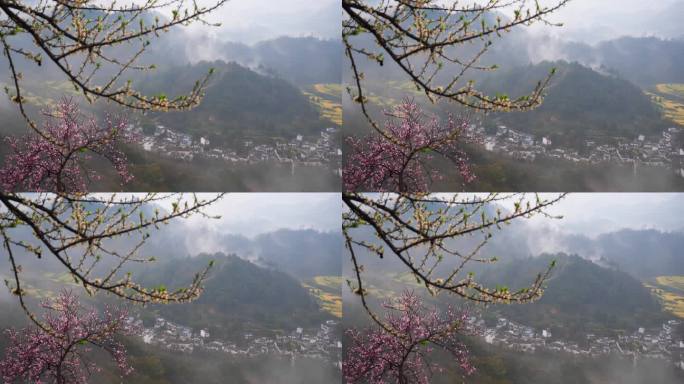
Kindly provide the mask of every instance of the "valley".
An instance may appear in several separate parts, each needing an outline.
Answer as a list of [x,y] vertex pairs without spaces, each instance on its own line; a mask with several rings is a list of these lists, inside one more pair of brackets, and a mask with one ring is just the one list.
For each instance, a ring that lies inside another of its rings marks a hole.
[[498,316],[494,325],[488,327],[483,319],[476,317],[470,318],[470,323],[482,336],[484,342],[521,353],[549,353],[558,352],[573,356],[582,356],[594,358],[602,356],[618,356],[631,359],[657,359],[664,360],[678,368],[684,370],[684,341],[675,335],[675,330],[684,324],[684,320],[669,320],[657,327],[651,328],[640,327],[632,330],[626,330],[617,336],[610,336],[591,334],[582,335],[576,339],[571,340],[555,337],[553,333],[545,329],[538,329],[512,321],[503,316]]
[[339,336],[339,323],[333,320],[328,320],[316,328],[296,328],[293,332],[276,331],[272,334],[261,335],[252,333],[246,333],[230,340],[212,337],[210,332],[204,329],[196,329],[178,324],[162,317],[156,317],[153,326],[145,327],[142,319],[138,317],[129,317],[127,321],[139,331],[135,334],[143,343],[163,349],[188,354],[200,351],[221,353],[225,359],[250,359],[257,360],[267,356],[290,360],[293,365],[299,359],[320,360],[341,369],[341,355],[342,345]]
[[[255,72],[234,62],[228,63],[221,62],[207,63],[203,62],[189,68],[183,68],[187,78],[209,68],[218,68],[208,87],[207,101],[188,113],[156,114],[137,117],[129,122],[128,129],[138,140],[143,150],[173,159],[190,162],[196,159],[218,160],[229,167],[238,169],[245,166],[264,165],[275,169],[288,168],[292,177],[302,168],[320,169],[340,178],[341,156],[338,136],[341,125],[340,85],[331,83],[319,83],[311,85],[300,85],[291,83],[275,75]],[[169,93],[175,93],[182,88],[178,85],[162,85],[174,70],[165,70],[144,82],[147,87],[161,87]]]
[[306,137],[299,135],[290,140],[280,137],[255,137],[245,138],[240,141],[231,143],[229,147],[211,146],[211,141],[202,136],[196,141],[189,135],[175,131],[161,124],[154,124],[154,133],[148,136],[144,135],[144,130],[140,124],[129,124],[128,129],[130,133],[142,137],[142,147],[145,151],[152,152],[177,160],[191,161],[197,158],[219,159],[230,165],[250,164],[289,164],[293,175],[297,167],[322,167],[329,168],[331,172],[339,175],[339,171],[341,159],[341,149],[334,143],[338,128],[330,127],[323,129],[318,137]]
[[[126,117],[128,131],[134,137],[131,143],[122,143],[129,158],[131,171],[137,178],[128,186],[133,190],[209,190],[213,191],[286,190],[328,191],[337,189],[341,175],[340,129],[342,124],[341,92],[339,63],[326,57],[324,53],[338,50],[339,41],[314,38],[283,37],[248,46],[228,43],[216,45],[216,59],[200,61],[181,56],[170,59],[163,54],[164,49],[151,51],[145,59],[155,63],[148,72],[134,74],[130,80],[143,92],[170,99],[179,97],[193,87],[195,81],[210,73],[203,102],[187,111],[156,111],[148,113],[131,113],[115,105],[102,102],[84,103],[69,81],[60,80],[53,67],[43,73],[23,79],[23,94],[28,114],[40,125],[45,121],[43,114],[61,98],[69,98],[80,104],[84,115],[103,119],[107,116]],[[0,138],[27,134],[26,124],[17,111],[2,107],[0,115],[7,123],[0,127]],[[108,191],[120,187],[113,172],[98,180],[90,180],[93,190]],[[0,160],[5,157],[9,148],[1,147]],[[98,169],[106,164],[95,161],[93,166]],[[174,43],[162,37],[161,45]],[[280,44],[288,45],[288,50],[283,51]]]
[[[461,140],[479,178],[465,188],[471,191],[507,190],[640,191],[668,191],[684,189],[684,107],[682,95],[684,75],[681,67],[683,40],[655,37],[622,37],[592,44],[553,39],[546,41],[521,31],[516,37],[503,38],[484,55],[481,62],[498,68],[492,71],[472,71],[455,86],[464,87],[471,81],[475,88],[490,96],[501,95],[514,100],[531,92],[535,85],[555,69],[540,106],[524,111],[503,111],[482,114],[443,99],[432,103],[425,100],[423,92],[402,75],[402,71],[393,63],[378,67],[361,61],[361,69],[367,73],[365,94],[371,114],[379,122],[386,120],[381,113],[407,97],[420,104],[426,114],[444,121],[449,116],[463,116],[471,121]],[[344,111],[348,135],[361,137],[373,134],[357,106],[347,97],[344,101],[351,106]],[[459,177],[433,181],[431,191],[451,191],[464,187]],[[449,163],[436,157],[429,164],[438,174],[449,174]],[[536,44],[548,44],[553,54],[536,55]],[[475,53],[464,47],[464,55]]]
[[672,139],[684,133],[684,128],[678,127],[672,127],[663,132],[661,136],[656,138],[647,138],[642,134],[631,140],[624,137],[615,137],[611,139],[616,144],[599,144],[591,139],[585,142],[586,147],[581,153],[575,149],[559,146],[554,146],[552,140],[546,137],[538,139],[533,135],[517,131],[504,125],[497,125],[495,134],[489,135],[483,125],[471,124],[465,132],[465,140],[475,143],[484,143],[482,148],[488,151],[497,152],[517,160],[533,162],[538,158],[542,160],[546,158],[566,161],[570,163],[594,165],[608,163],[633,165],[636,174],[639,165],[664,168],[684,178],[684,151],[678,141]]
[[[595,238],[572,235],[558,237],[555,233],[548,242],[562,249],[576,250],[579,255],[560,253],[529,256],[535,252],[523,245],[540,230],[523,227],[512,227],[510,236],[496,235],[479,253],[483,257],[494,255],[506,257],[497,263],[480,266],[476,263],[461,274],[472,272],[478,282],[486,287],[497,286],[516,292],[524,287],[553,262],[554,266],[542,297],[531,303],[498,304],[482,306],[443,292],[438,295],[429,295],[413,275],[390,261],[377,261],[357,255],[364,264],[365,286],[371,307],[376,308],[380,303],[404,290],[410,290],[422,296],[428,308],[461,308],[468,312],[468,326],[463,336],[473,355],[477,371],[468,381],[474,383],[513,383],[526,378],[524,382],[545,383],[550,375],[559,375],[558,383],[589,382],[621,382],[618,377],[637,377],[639,370],[659,369],[663,376],[663,382],[675,382],[684,375],[684,320],[680,311],[684,289],[684,279],[681,275],[645,277],[666,269],[678,274],[683,268],[680,245],[684,238],[681,231],[665,232],[654,230],[622,230],[602,234]],[[360,301],[345,288],[345,327],[362,324],[368,320]],[[443,362],[450,374],[434,376],[434,383],[447,383],[460,376],[456,367],[448,364],[448,358],[435,354],[434,360]],[[559,373],[566,366],[573,366],[573,375]],[[436,267],[435,279],[450,270]],[[665,216],[652,211],[649,216]],[[580,257],[584,253],[592,257]]]

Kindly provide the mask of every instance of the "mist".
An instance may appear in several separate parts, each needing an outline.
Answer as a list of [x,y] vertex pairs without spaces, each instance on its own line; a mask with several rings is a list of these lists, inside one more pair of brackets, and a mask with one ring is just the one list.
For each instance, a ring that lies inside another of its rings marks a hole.
[[[514,291],[528,287],[537,275],[553,265],[541,298],[530,303],[479,305],[445,291],[429,294],[422,282],[412,279],[409,270],[398,258],[386,253],[384,259],[359,249],[356,258],[363,267],[362,275],[369,305],[377,311],[381,301],[404,290],[411,290],[422,297],[428,306],[466,308],[483,331],[465,341],[477,371],[473,376],[463,378],[462,373],[434,355],[433,360],[444,364],[445,369],[429,381],[436,383],[449,383],[462,378],[469,383],[514,382],[539,383],[639,383],[652,379],[660,383],[679,383],[682,379],[680,340],[684,340],[682,314],[668,308],[653,286],[664,289],[681,298],[682,291],[659,284],[658,277],[667,276],[677,279],[684,274],[684,259],[681,255],[684,239],[682,215],[682,194],[571,194],[547,210],[547,214],[564,216],[556,219],[539,216],[530,220],[517,219],[493,232],[493,236],[475,257],[486,259],[497,257],[497,263],[468,263],[456,280],[472,273],[476,281],[486,287],[505,286]],[[345,329],[367,326],[370,321],[358,296],[345,286],[343,293]],[[479,240],[479,234],[448,241],[445,248],[468,254]],[[452,264],[460,265],[461,259],[446,256],[430,276],[435,279],[450,275]],[[345,261],[344,276],[354,281],[355,275],[350,261]],[[500,204],[501,208],[510,211],[512,204]],[[543,329],[552,335],[547,338],[540,336]],[[412,255],[417,260],[421,260],[421,250]],[[546,200],[557,195],[541,194]],[[485,342],[484,334],[495,338]],[[373,239],[356,233],[363,240]]]
[[[684,35],[678,20],[681,14],[675,11],[684,9],[684,0],[663,0],[648,2],[637,0],[571,0],[568,5],[554,13],[551,17],[551,22],[563,23],[562,28],[556,28],[538,25],[530,29],[538,34],[550,34],[564,39],[592,44],[605,40],[626,36],[638,37],[655,36],[666,38],[680,37]],[[553,4],[552,0],[544,0],[541,4]]]
[[[229,194],[210,207],[210,213],[221,217],[215,219],[207,220],[201,217],[193,217],[183,222],[185,230],[201,233],[207,232],[215,236],[220,236],[230,234],[253,238],[261,234],[272,232],[282,229],[301,230],[312,229],[323,232],[339,231],[341,227],[341,205],[338,193],[308,193],[304,194],[284,193],[236,193]],[[199,198],[208,198],[210,194],[199,194]]]
[[[552,228],[565,234],[578,234],[594,237],[599,235],[624,229],[656,229],[662,231],[684,231],[684,196],[676,193],[632,193],[628,194],[614,193],[579,193],[569,195],[563,200],[549,209],[549,213],[563,216],[562,220],[548,220],[540,217],[533,219],[529,222],[533,227],[542,228]],[[543,194],[542,197],[549,197],[554,195]]]
[[[483,250],[483,254],[499,256],[512,259],[559,253],[574,254],[593,261],[597,261],[609,254],[616,242],[633,241],[636,235],[656,236],[662,239],[673,238],[684,238],[684,195],[675,193],[571,193],[562,200],[547,209],[546,213],[555,217],[536,216],[528,220],[518,220],[512,225],[496,233],[494,237]],[[662,251],[652,246],[651,251],[656,254],[662,252],[669,254],[675,251],[672,247]],[[558,196],[558,194],[539,194],[543,198],[548,199]],[[626,250],[631,248],[627,243],[623,243]],[[504,206],[505,209],[511,210],[510,206]]]
[[187,29],[191,34],[202,35],[207,35],[223,42],[229,41],[250,44],[282,36],[298,37],[311,36],[328,39],[339,38],[341,29],[341,13],[339,1],[331,0],[318,0],[313,2],[308,0],[289,0],[285,2],[277,0],[232,0],[210,15],[210,21],[222,23],[220,27],[210,27],[199,25],[194,25]]

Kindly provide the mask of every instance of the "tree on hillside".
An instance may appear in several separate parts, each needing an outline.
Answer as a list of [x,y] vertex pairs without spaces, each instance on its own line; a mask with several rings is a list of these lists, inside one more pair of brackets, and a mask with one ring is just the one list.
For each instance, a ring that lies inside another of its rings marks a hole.
[[[21,0],[0,0],[0,47],[6,60],[10,76],[9,84],[4,87],[5,92],[18,108],[35,136],[22,139],[25,143],[11,143],[14,150],[22,148],[15,159],[24,160],[35,156],[38,148],[47,149],[52,155],[61,154],[60,158],[53,160],[58,164],[64,163],[64,174],[74,170],[72,152],[75,143],[84,151],[97,153],[106,148],[106,153],[99,153],[112,162],[117,172],[125,179],[128,175],[122,173],[120,154],[112,145],[123,133],[121,129],[113,129],[114,122],[106,122],[107,129],[93,131],[91,124],[76,125],[69,130],[40,127],[29,114],[22,84],[26,74],[19,67],[26,62],[34,65],[33,73],[41,68],[56,69],[73,88],[89,102],[104,100],[129,109],[147,111],[186,110],[198,105],[213,69],[205,76],[197,80],[189,92],[172,98],[164,94],[146,95],[136,89],[128,76],[132,72],[152,70],[156,66],[140,64],[141,58],[153,39],[175,27],[197,23],[212,25],[206,17],[229,0],[210,0],[208,5],[200,5],[201,1],[169,0],[146,0],[122,4],[112,0],[100,1],[92,0],[72,1],[50,0],[29,1]],[[65,180],[76,184],[55,186],[40,184],[41,190],[86,192],[77,175],[74,180]],[[26,184],[3,184],[1,188],[15,190],[32,184],[25,180]],[[57,107],[63,115],[68,115],[62,103]],[[158,12],[171,12],[171,18],[164,17]]]
[[[367,62],[383,66],[387,63],[399,69],[420,93],[424,93],[429,101],[448,100],[470,109],[480,111],[525,111],[540,105],[545,90],[553,74],[554,70],[528,94],[514,99],[505,94],[487,95],[476,88],[474,82],[466,79],[471,71],[492,71],[498,67],[479,64],[481,60],[492,44],[494,40],[517,27],[541,23],[556,26],[548,18],[551,14],[567,4],[570,0],[553,0],[549,6],[542,6],[539,1],[521,0],[493,0],[470,2],[454,0],[383,0],[379,1],[357,0],[341,0],[344,13],[342,36],[345,51],[351,70],[351,84],[346,87],[352,100],[360,105],[361,111],[376,133],[395,147],[405,147],[410,146],[386,127],[381,127],[371,115],[368,106],[368,91],[364,86],[366,78],[363,69]],[[479,45],[472,55],[464,54],[464,48]],[[458,136],[460,131],[454,130],[451,135]],[[513,13],[505,18],[504,13]],[[452,139],[447,135],[444,140]]]
[[[0,9],[4,16],[0,28],[0,43],[10,70],[12,85],[4,88],[12,100],[18,104],[22,114],[35,129],[35,125],[26,113],[21,85],[23,75],[17,66],[17,58],[25,59],[39,67],[47,63],[55,66],[73,86],[76,91],[83,94],[87,100],[104,99],[128,108],[140,110],[173,110],[190,108],[199,102],[207,79],[199,80],[189,94],[170,99],[164,95],[146,96],[135,89],[130,81],[121,82],[129,71],[141,71],[155,68],[138,64],[140,58],[152,39],[176,26],[185,26],[195,23],[211,25],[205,18],[229,0],[216,0],[204,7],[196,1],[190,2],[183,0],[146,0],[125,5],[112,1],[82,0],[78,1],[41,0],[36,2],[19,0],[0,0]],[[171,19],[160,16],[157,12],[171,9]],[[126,55],[121,46],[132,47],[131,53]],[[23,46],[29,41],[29,47]]]
[[[209,206],[219,200],[223,195],[216,195],[207,199],[179,194],[152,194],[122,196],[113,194],[106,196],[79,194],[12,194],[0,193],[0,240],[11,267],[10,278],[5,280],[5,284],[18,299],[21,306],[31,320],[44,330],[49,330],[36,316],[25,300],[24,275],[28,270],[21,264],[23,259],[33,258],[38,261],[48,257],[58,262],[75,284],[81,286],[87,294],[105,293],[133,303],[181,303],[196,299],[202,292],[202,285],[212,264],[198,272],[188,286],[171,291],[164,286],[144,287],[135,281],[128,268],[133,264],[154,262],[156,258],[142,256],[139,251],[153,231],[177,219],[184,219],[194,216],[213,218],[205,211]],[[158,204],[166,204],[172,207],[168,212],[154,207]],[[28,231],[32,237],[25,238]]]
[[105,309],[101,315],[95,309],[82,307],[76,295],[68,291],[64,291],[55,298],[43,300],[42,306],[45,311],[42,323],[49,328],[50,332],[37,327],[31,327],[20,330],[10,329],[5,331],[10,343],[0,363],[0,377],[7,383],[22,381],[32,383],[85,384],[92,373],[97,372],[100,368],[89,358],[94,348],[101,349],[109,353],[124,377],[133,371],[127,361],[126,349],[117,337],[134,332],[133,326],[127,322],[128,312],[122,309]]
[[[480,252],[496,231],[518,219],[527,219],[537,216],[556,218],[547,212],[548,208],[565,196],[561,195],[547,200],[538,195],[531,197],[524,194],[498,194],[463,196],[455,194],[448,196],[425,194],[402,194],[386,193],[372,194],[342,193],[344,205],[342,229],[346,248],[350,255],[353,277],[347,281],[350,288],[359,298],[363,307],[381,333],[403,346],[412,336],[377,314],[368,297],[373,295],[366,285],[364,260],[370,258],[381,260],[388,258],[398,261],[412,277],[432,295],[445,294],[453,295],[470,302],[489,304],[527,303],[540,298],[555,263],[551,263],[545,271],[541,271],[527,287],[514,291],[504,286],[489,287],[479,283],[476,277],[468,268],[474,263],[487,264],[496,262],[498,258],[481,256]],[[398,357],[401,362],[419,357],[419,350],[410,350]],[[359,348],[373,349],[373,343],[360,343]],[[402,383],[398,375],[391,382]],[[460,239],[469,241],[456,242]],[[464,244],[470,244],[468,249]]]

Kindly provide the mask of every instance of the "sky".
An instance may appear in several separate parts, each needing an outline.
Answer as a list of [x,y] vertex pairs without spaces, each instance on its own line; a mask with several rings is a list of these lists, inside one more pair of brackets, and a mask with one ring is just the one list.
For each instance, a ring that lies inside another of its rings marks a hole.
[[[339,38],[341,34],[341,0],[230,0],[208,18],[212,22],[220,22],[223,26],[216,28],[212,28],[196,24],[187,29],[193,33],[201,34],[207,33],[211,36],[223,41],[232,41],[250,44],[282,36],[314,36],[322,38]],[[199,0],[199,4],[210,4],[213,0]]]
[[[623,229],[655,229],[663,231],[684,231],[684,193],[571,193],[544,211],[552,216],[562,216],[561,220],[538,215],[528,220],[518,220],[531,226],[531,230],[544,230],[538,233],[578,234],[594,237],[604,233],[614,232]],[[509,210],[513,210],[515,199],[508,199],[497,203]],[[469,200],[476,196],[484,197],[488,194],[461,193],[459,199]],[[540,197],[546,200],[553,200],[561,195],[541,192]],[[525,196],[530,203],[534,203],[536,194],[530,193]],[[443,199],[451,199],[452,193],[435,194]]]
[[[675,15],[670,14],[669,10],[674,4],[684,5],[684,0],[656,0],[652,1],[636,0],[571,0],[569,4],[552,15],[550,21],[561,22],[565,25],[561,28],[556,28],[537,25],[531,30],[561,37],[568,39],[593,43],[626,35],[635,36],[642,36],[671,34],[676,36],[684,35],[684,29],[678,28],[674,26]],[[559,0],[542,0],[542,4],[547,5]]]
[[[222,41],[237,41],[250,44],[260,41],[281,36],[314,36],[328,38],[339,38],[341,31],[341,22],[342,12],[340,0],[229,0],[227,4],[217,10],[210,17],[210,21],[223,23],[220,28],[212,28],[196,24],[187,29],[193,33],[210,35]],[[565,23],[562,29],[537,24],[530,30],[549,35],[592,43],[625,35],[640,36],[665,33],[657,21],[669,7],[676,3],[683,4],[684,0],[658,0],[654,1],[632,0],[571,0],[569,4],[552,15],[551,21]],[[542,4],[548,5],[560,0],[540,0]],[[199,0],[201,4],[210,4],[213,0]],[[529,0],[529,4],[533,6],[534,2]]]
[[[561,220],[547,219],[540,216],[529,221],[531,225],[564,233],[581,234],[594,237],[602,233],[612,232],[622,229],[657,229],[663,231],[684,231],[684,194],[652,193],[603,193],[581,194],[569,195],[550,209],[549,213],[563,216]],[[544,194],[543,197],[549,198],[557,195]]]
[[[230,41],[250,44],[282,36],[314,36],[322,38],[340,38],[341,31],[342,9],[340,0],[228,0],[228,2],[208,16],[208,22],[221,23],[221,27],[210,27],[197,22],[184,29],[192,34],[205,37],[208,35],[221,41]],[[569,4],[551,16],[551,21],[564,23],[564,28],[555,28],[538,24],[529,29],[539,33],[592,43],[625,35],[640,36],[656,34],[684,35],[679,25],[679,19],[667,10],[674,4],[684,4],[684,0],[657,0],[653,1],[633,0],[571,0]],[[218,0],[198,0],[198,4],[206,6],[213,4]],[[539,0],[544,6],[560,0]],[[534,6],[534,1],[528,0],[528,6]],[[168,9],[164,11],[168,17],[172,12]],[[442,0],[449,3],[454,0]]]
[[[517,219],[513,222],[518,226],[513,233],[517,234],[516,240],[524,244],[532,255],[561,252],[575,252],[576,250],[567,248],[566,238],[570,235],[580,235],[594,239],[600,235],[625,229],[640,230],[652,229],[664,232],[684,232],[684,193],[572,193],[543,211],[550,216],[561,216],[561,218],[552,218],[538,214],[529,219]],[[514,199],[509,199],[497,203],[509,211],[514,210]],[[487,194],[472,194],[464,193],[459,195],[459,200],[469,200],[479,196],[483,197]],[[550,201],[561,195],[544,193],[539,195],[542,199]],[[526,194],[527,201],[534,203],[536,194]],[[452,195],[444,193],[436,195],[444,199],[451,199]]]
[[[271,232],[281,229],[315,229],[321,231],[341,231],[341,199],[339,194],[333,193],[232,193],[226,195],[220,200],[212,205],[206,212],[212,215],[221,215],[220,219],[207,219],[200,216],[194,216],[182,222],[194,228],[194,233],[201,233],[203,228],[219,234],[232,234],[241,235],[252,238],[260,234]],[[200,198],[210,198],[212,194],[198,194]]]

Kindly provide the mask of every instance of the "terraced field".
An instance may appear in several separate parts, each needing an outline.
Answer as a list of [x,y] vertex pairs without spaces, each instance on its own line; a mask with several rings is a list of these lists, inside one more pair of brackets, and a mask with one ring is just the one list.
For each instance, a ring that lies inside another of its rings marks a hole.
[[661,276],[656,278],[657,283],[661,285],[667,286],[681,291],[684,293],[684,276]]
[[647,93],[655,103],[661,107],[664,117],[671,120],[680,125],[684,126],[684,84],[657,84],[655,93]]
[[49,272],[44,274],[44,275],[48,280],[61,285],[67,285],[80,286],[69,273],[64,273],[58,274]]
[[680,318],[684,318],[684,276],[659,276],[651,283],[645,283],[646,287],[650,288],[655,295],[659,297],[665,310]]
[[[42,108],[52,107],[61,97],[67,97],[78,96],[81,94],[76,90],[75,90],[72,84],[66,81],[45,81],[38,84],[32,83],[25,84],[22,90],[22,96],[27,104]],[[9,83],[0,82],[0,88],[4,89],[5,87],[13,88]]]
[[401,273],[394,274],[392,280],[394,281],[410,287],[425,287],[420,282],[413,274],[409,272]]
[[[31,298],[40,300],[54,297],[55,295],[53,291],[36,287],[27,280],[23,280],[21,283],[21,287],[25,297],[27,298]],[[0,274],[0,281],[4,281],[6,285],[8,283],[12,286],[14,286],[14,277],[6,275]],[[5,289],[5,287],[2,288]]]
[[684,98],[684,84],[657,84],[656,88],[658,92],[678,98]]
[[309,290],[311,294],[315,296],[319,301],[323,309],[336,317],[341,318],[342,316],[342,299],[341,295],[342,281],[342,276],[315,276],[312,280],[304,282],[302,285]]
[[389,81],[388,86],[402,92],[400,93],[407,97],[421,97],[425,96],[425,92],[419,88],[411,81]]
[[304,94],[309,97],[310,101],[320,109],[321,117],[328,120],[334,124],[340,126],[342,125],[341,84],[328,83],[326,84],[315,84],[310,88],[303,91]]

